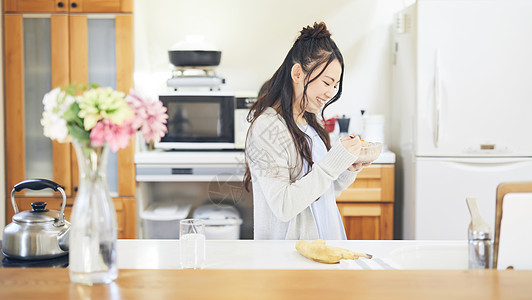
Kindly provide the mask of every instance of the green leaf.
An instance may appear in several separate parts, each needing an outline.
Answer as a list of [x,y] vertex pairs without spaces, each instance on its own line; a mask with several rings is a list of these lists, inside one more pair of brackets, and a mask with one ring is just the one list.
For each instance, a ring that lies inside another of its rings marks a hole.
[[63,90],[68,94],[74,96],[80,93],[80,92],[84,92],[90,89],[92,89],[100,87],[100,85],[95,83],[72,83],[68,85],[60,88]]
[[80,142],[81,143],[87,142],[90,141],[90,136],[89,132],[85,131],[84,129],[72,124],[67,124],[67,127],[68,131],[72,136],[74,138]]
[[99,88],[100,86],[99,84],[95,83],[89,83],[89,88],[92,89]]
[[66,94],[73,96],[75,96],[77,91],[78,91],[78,87],[74,84],[70,84],[62,88]]
[[64,114],[63,117],[66,121],[68,123],[74,124],[81,128],[83,127],[83,120],[79,117],[79,113],[80,109],[78,104],[79,103],[75,102],[70,107]]
[[73,103],[69,108],[63,115],[63,117],[67,123],[73,121],[77,118],[80,118],[76,115],[79,111],[79,106],[77,103]]

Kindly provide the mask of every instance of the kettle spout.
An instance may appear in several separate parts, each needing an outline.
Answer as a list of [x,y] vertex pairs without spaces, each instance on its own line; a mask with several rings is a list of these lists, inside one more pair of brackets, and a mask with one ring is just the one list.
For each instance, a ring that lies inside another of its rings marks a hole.
[[69,249],[69,239],[70,227],[65,230],[61,232],[58,236],[58,242],[60,249],[64,251],[68,251]]

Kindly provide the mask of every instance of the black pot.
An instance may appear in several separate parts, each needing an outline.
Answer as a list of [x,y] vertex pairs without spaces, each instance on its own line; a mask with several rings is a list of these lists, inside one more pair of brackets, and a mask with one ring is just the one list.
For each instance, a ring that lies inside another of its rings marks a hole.
[[190,50],[170,50],[168,52],[170,61],[174,66],[179,67],[204,66],[218,66],[220,62],[221,58],[221,51]]

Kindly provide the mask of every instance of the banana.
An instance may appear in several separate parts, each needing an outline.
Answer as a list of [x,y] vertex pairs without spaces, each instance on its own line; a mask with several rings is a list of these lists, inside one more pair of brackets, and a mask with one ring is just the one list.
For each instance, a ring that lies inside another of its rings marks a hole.
[[338,263],[342,259],[358,259],[359,257],[372,258],[372,255],[361,253],[356,252],[346,249],[326,245],[324,240],[318,239],[312,242],[302,240],[296,241],[296,249],[299,253],[308,258],[315,261],[323,263],[327,263],[331,264]]

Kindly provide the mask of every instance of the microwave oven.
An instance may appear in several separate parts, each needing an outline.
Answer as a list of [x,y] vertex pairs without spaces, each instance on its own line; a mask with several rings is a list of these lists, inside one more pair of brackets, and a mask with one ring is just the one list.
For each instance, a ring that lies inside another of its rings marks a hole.
[[159,99],[167,109],[168,118],[167,123],[167,132],[160,142],[154,144],[156,148],[167,150],[206,150],[243,149],[249,123],[245,119],[255,97],[235,97],[235,93],[224,91],[176,91],[158,95]]

